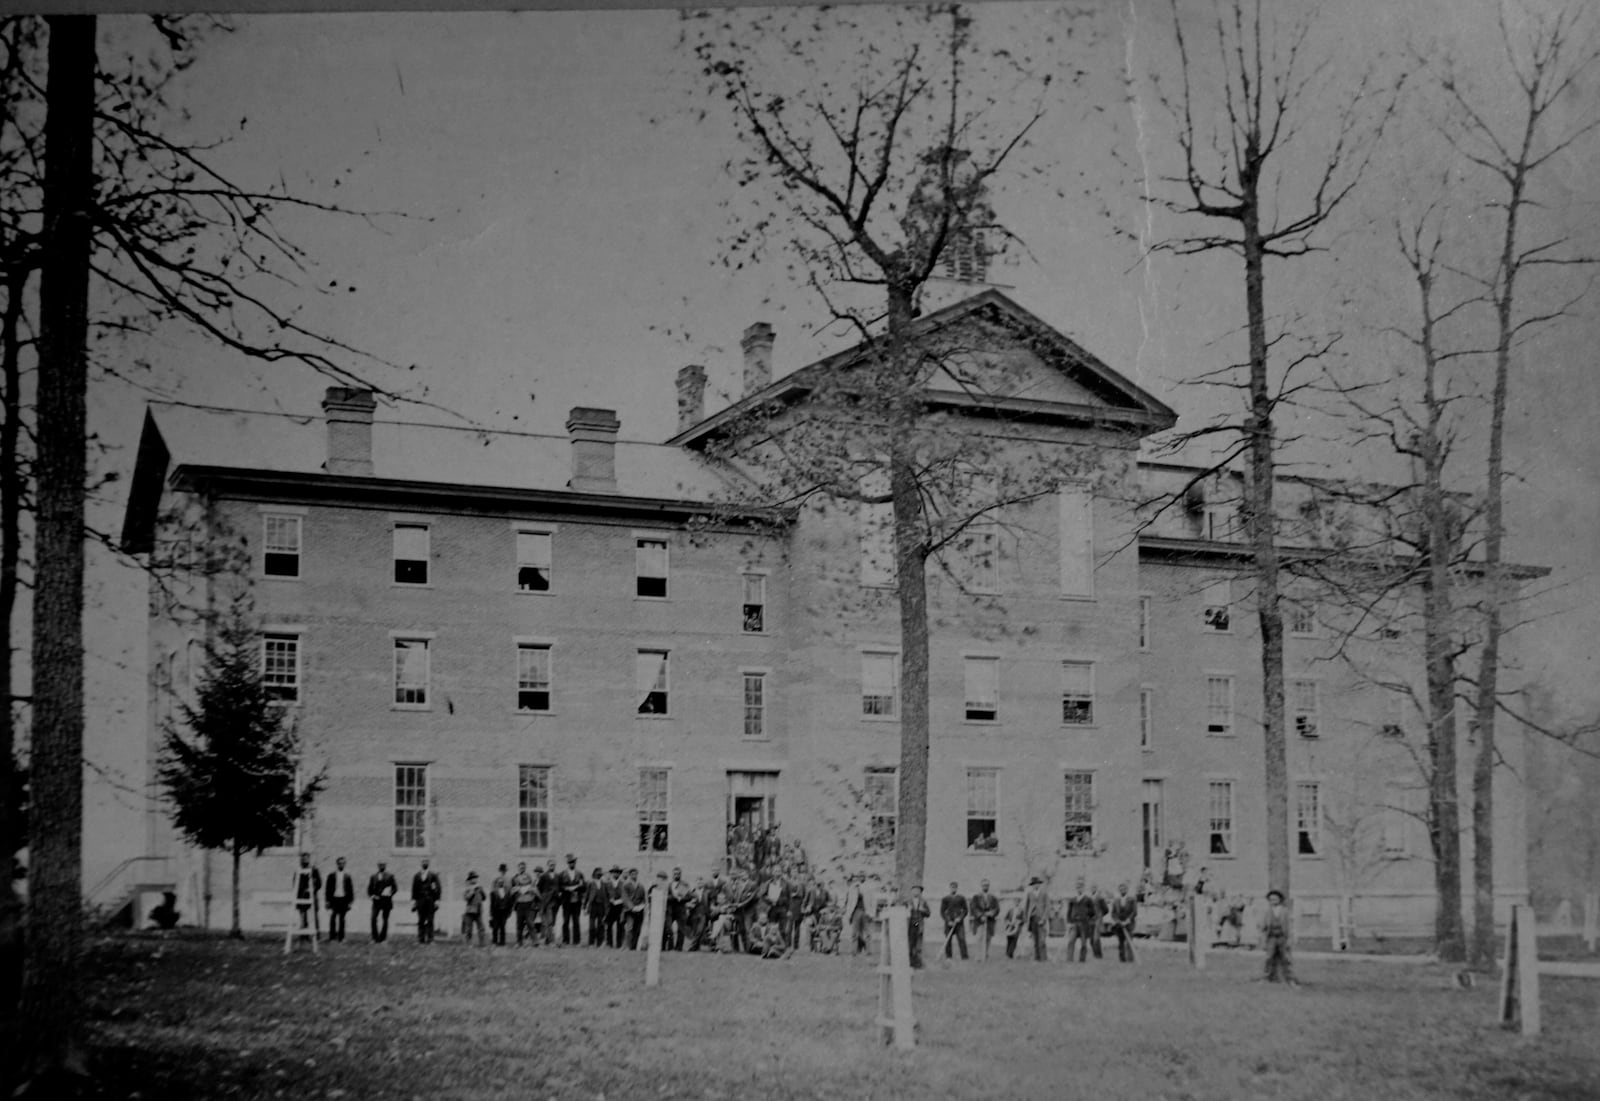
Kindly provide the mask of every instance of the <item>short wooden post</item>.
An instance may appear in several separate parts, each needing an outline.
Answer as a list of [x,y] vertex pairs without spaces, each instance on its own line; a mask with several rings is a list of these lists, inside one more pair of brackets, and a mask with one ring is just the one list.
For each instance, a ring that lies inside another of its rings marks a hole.
[[658,987],[660,980],[661,947],[665,928],[665,887],[658,885],[651,888],[649,895],[648,941],[647,952],[646,987]]
[[877,1022],[884,1044],[893,1042],[898,1050],[912,1050],[915,1046],[912,1006],[908,932],[908,909],[903,906],[890,906],[882,917],[882,945],[878,970],[880,977],[880,993]]
[[1521,905],[1513,905],[1510,912],[1500,989],[1500,1022],[1508,1025],[1514,1020],[1520,1020],[1520,1032],[1526,1036],[1538,1035],[1541,1026],[1538,983],[1539,965],[1537,954],[1537,937],[1532,909]]
[[1188,951],[1189,961],[1193,968],[1200,970],[1206,969],[1206,955],[1210,930],[1202,931],[1202,925],[1209,924],[1205,920],[1205,908],[1202,896],[1196,893],[1189,899],[1188,926]]
[[1591,953],[1595,952],[1597,939],[1600,939],[1600,892],[1589,891],[1585,894],[1584,903],[1584,937],[1587,949]]

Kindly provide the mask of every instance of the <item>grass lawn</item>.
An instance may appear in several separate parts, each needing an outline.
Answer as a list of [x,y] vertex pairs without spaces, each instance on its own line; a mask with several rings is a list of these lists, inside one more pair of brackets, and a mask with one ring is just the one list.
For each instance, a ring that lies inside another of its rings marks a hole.
[[136,934],[96,941],[88,968],[95,1065],[111,1097],[172,1101],[183,1098],[393,1099],[798,1098],[1029,1098],[1359,1100],[1600,1099],[1600,981],[1544,979],[1544,1035],[1531,1041],[1495,1026],[1495,983],[1460,990],[1446,968],[1413,964],[1303,959],[1298,990],[1257,982],[1259,956],[1219,951],[1196,973],[1182,952],[1145,946],[1138,965],[1015,961],[930,966],[913,980],[920,1047],[908,1055],[882,1047],[871,1024],[876,1008],[875,960],[813,956],[773,962],[698,954],[667,954],[660,988],[643,988],[644,956],[601,949],[481,950],[454,943],[369,945],[364,939],[283,957],[279,940]]

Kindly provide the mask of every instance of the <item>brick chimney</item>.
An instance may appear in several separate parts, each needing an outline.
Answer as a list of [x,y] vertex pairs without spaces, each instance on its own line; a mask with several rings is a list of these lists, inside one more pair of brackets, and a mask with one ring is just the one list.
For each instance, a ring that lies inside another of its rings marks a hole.
[[743,394],[747,396],[764,388],[772,381],[772,352],[774,344],[774,333],[772,327],[764,322],[756,322],[745,330],[741,343],[744,354],[744,381]]
[[686,431],[704,418],[704,396],[706,381],[705,367],[698,365],[689,365],[679,369],[676,379],[678,421],[678,432]]
[[328,387],[322,403],[327,429],[327,452],[324,469],[328,474],[371,477],[374,473],[372,454],[372,430],[376,400],[371,390],[343,387]]
[[615,492],[617,488],[615,469],[615,447],[620,421],[613,410],[587,407],[573,407],[570,412],[566,425],[572,444],[572,473],[569,483],[571,489],[582,492]]

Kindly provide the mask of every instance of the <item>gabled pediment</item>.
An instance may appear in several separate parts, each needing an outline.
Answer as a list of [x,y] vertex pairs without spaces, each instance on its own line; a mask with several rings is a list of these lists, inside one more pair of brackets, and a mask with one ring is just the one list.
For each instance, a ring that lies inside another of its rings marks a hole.
[[[945,363],[931,378],[926,390],[932,403],[981,416],[1005,416],[1032,421],[1117,427],[1143,436],[1171,427],[1178,417],[1171,408],[997,290],[988,290],[919,318],[915,324],[918,338],[946,346]],[[802,401],[823,374],[837,375],[860,363],[872,352],[864,343],[810,364],[690,427],[668,442],[693,448],[716,436],[753,407]]]

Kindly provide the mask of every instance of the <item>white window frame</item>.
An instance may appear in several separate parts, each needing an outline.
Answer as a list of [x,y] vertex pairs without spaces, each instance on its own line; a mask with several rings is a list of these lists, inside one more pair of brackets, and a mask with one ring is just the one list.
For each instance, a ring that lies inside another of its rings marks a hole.
[[[892,853],[895,848],[898,826],[898,771],[896,766],[872,765],[865,769],[863,784],[863,799],[867,814],[867,833],[863,847],[866,853]],[[887,837],[880,834],[880,823],[888,819]]]
[[[642,600],[668,600],[671,594],[670,573],[670,558],[671,538],[665,533],[634,532],[635,552],[635,598]],[[646,571],[655,564],[647,559],[659,547],[660,575]],[[641,591],[647,582],[659,580],[662,592],[648,594]]]
[[[392,524],[391,583],[397,586],[412,588],[430,588],[433,578],[431,563],[431,536],[432,524],[428,521],[408,519],[393,519]],[[401,557],[400,534],[402,530],[421,532],[423,554],[421,558]],[[399,575],[402,562],[422,562],[423,580],[401,580]]]
[[[767,596],[767,572],[747,570],[741,573],[741,620],[742,634],[771,634],[771,627],[768,621],[769,602]],[[752,629],[752,609],[755,609],[758,625]],[[758,598],[752,602],[752,595]]]
[[1138,595],[1137,644],[1136,649],[1140,652],[1147,653],[1151,651],[1152,645],[1152,628],[1153,594],[1143,593]]
[[[514,551],[517,560],[514,580],[515,590],[520,594],[537,596],[546,595],[554,591],[554,572],[553,567],[555,530],[552,526],[518,524],[513,527]],[[545,573],[545,587],[541,589],[522,585],[522,572],[525,568],[536,570],[542,568]],[[524,554],[524,536],[543,540],[543,566],[537,561],[539,554]]]
[[[1081,659],[1063,659],[1060,665],[1061,726],[1075,728],[1095,727],[1097,723],[1094,682],[1095,661]],[[1086,690],[1071,683],[1074,675],[1069,675],[1069,670],[1082,670],[1087,684]],[[1075,714],[1083,714],[1083,718],[1069,718],[1069,706]],[[1086,703],[1087,711],[1082,709]]]
[[1062,483],[1057,494],[1059,517],[1058,534],[1059,542],[1060,596],[1065,599],[1091,599],[1095,597],[1094,489],[1086,483]]
[[1290,724],[1298,736],[1308,739],[1316,739],[1321,735],[1320,686],[1316,678],[1294,677],[1288,679],[1286,686],[1286,700]]
[[[430,851],[429,811],[431,794],[431,767],[430,762],[402,761],[394,763],[392,791],[393,807],[392,851],[406,853],[425,853]],[[413,832],[421,841],[417,844],[403,844],[403,831]],[[409,800],[402,797],[408,792],[418,793]]]
[[[1062,771],[1063,795],[1063,829],[1061,851],[1063,855],[1091,855],[1095,852],[1097,837],[1095,782],[1095,771],[1091,769],[1069,768]],[[1081,840],[1076,844],[1069,842],[1068,831],[1075,827],[1081,829],[1087,824],[1088,834],[1086,843]],[[1087,793],[1087,805],[1080,806],[1072,798],[1075,781],[1079,781],[1079,789]],[[1081,820],[1074,821],[1074,816],[1086,817],[1086,823]]]
[[[521,853],[547,853],[552,851],[553,766],[519,763],[517,792],[518,824],[517,850]],[[540,815],[543,821],[544,846],[527,844],[528,836],[537,834]],[[528,784],[529,778],[542,778],[542,804],[539,800],[541,784]]]
[[[554,646],[548,639],[514,638],[516,669],[516,692],[515,711],[519,714],[550,714],[554,712],[553,682],[554,678],[553,655]],[[543,654],[544,670],[543,691],[546,698],[544,707],[524,707],[522,701],[523,692],[539,692],[538,681],[525,678],[524,654]]]
[[1207,633],[1233,634],[1232,625],[1234,610],[1233,580],[1229,578],[1211,580],[1201,590],[1202,615],[1200,621],[1201,629]]
[[1286,633],[1291,637],[1308,638],[1317,637],[1316,601],[1289,599],[1284,601],[1288,608],[1288,613],[1284,616]]
[[[1236,675],[1225,671],[1206,671],[1203,675],[1205,689],[1204,718],[1207,735],[1213,737],[1231,737],[1237,733],[1236,698]],[[1225,697],[1224,708],[1219,708],[1212,692],[1219,683],[1223,686]]]
[[1156,695],[1155,687],[1143,684],[1139,689],[1139,713],[1138,720],[1139,748],[1145,752],[1154,752],[1154,714]]
[[[861,717],[863,721],[899,722],[901,702],[900,652],[895,649],[870,647],[860,649],[861,669]],[[868,659],[881,659],[887,661],[890,677],[888,696],[869,694]],[[868,708],[884,706],[868,701],[887,700],[887,710],[871,710]]]
[[[275,510],[262,512],[262,555],[260,563],[260,576],[264,579],[279,581],[301,580],[303,560],[304,515]],[[282,543],[275,547],[273,540],[273,529],[275,524],[290,524],[294,533],[292,550]],[[293,572],[271,573],[268,568],[269,557],[274,555],[293,556]]]
[[[763,741],[770,740],[771,735],[767,725],[768,713],[768,687],[770,679],[770,669],[741,669],[743,717],[742,738],[748,741]],[[755,686],[754,700],[751,686]]]
[[[1237,820],[1236,795],[1237,791],[1236,778],[1229,776],[1207,776],[1207,815],[1208,821],[1206,857],[1216,859],[1231,859],[1237,856],[1236,824]],[[1219,813],[1218,793],[1224,796],[1223,813]],[[1218,851],[1219,838],[1224,851]]]
[[[641,646],[636,649],[635,675],[636,717],[642,719],[671,718],[671,650],[665,647],[653,646]],[[659,656],[660,660],[649,688],[643,686],[644,660],[646,655]],[[645,709],[652,697],[660,694],[660,709]]]
[[[641,765],[638,771],[636,804],[638,830],[637,851],[644,854],[669,855],[671,850],[671,767],[663,765]],[[665,844],[655,847],[653,832],[658,827],[664,830]],[[660,799],[657,804],[655,785],[658,779]]]
[[[267,691],[273,703],[282,706],[292,706],[300,703],[303,683],[303,628],[272,625],[261,629],[260,665],[262,685]],[[289,679],[275,681],[270,652],[272,643],[292,643],[292,669],[288,670]],[[273,695],[274,689],[287,689],[291,694]]]
[[[966,722],[992,724],[998,722],[999,694],[999,656],[979,654],[963,655],[964,694],[964,714]],[[987,691],[981,683],[985,675],[990,679]],[[988,699],[979,698],[986,692]]]
[[[1295,858],[1306,859],[1320,858],[1324,853],[1323,834],[1325,814],[1320,779],[1295,779],[1293,786],[1293,811],[1295,818],[1295,840],[1293,854]],[[1308,806],[1306,797],[1309,793],[1310,821],[1307,817]]]
[[[401,710],[428,710],[432,708],[431,665],[433,632],[391,632],[390,636],[394,655],[391,698],[391,708]],[[422,656],[422,678],[420,687],[421,701],[402,701],[403,692],[417,690],[416,684],[407,684],[402,681],[403,668],[401,655],[408,648],[403,644],[420,644]]]
[[[999,853],[1001,810],[1000,777],[1001,769],[997,766],[981,765],[969,765],[964,768],[965,786],[965,806],[966,852]],[[974,788],[975,781],[985,776],[992,781],[992,814],[984,814],[982,806],[974,807],[974,794],[982,795],[981,790]],[[973,822],[989,821],[993,825],[989,832],[995,839],[994,848],[978,848],[972,836]]]

